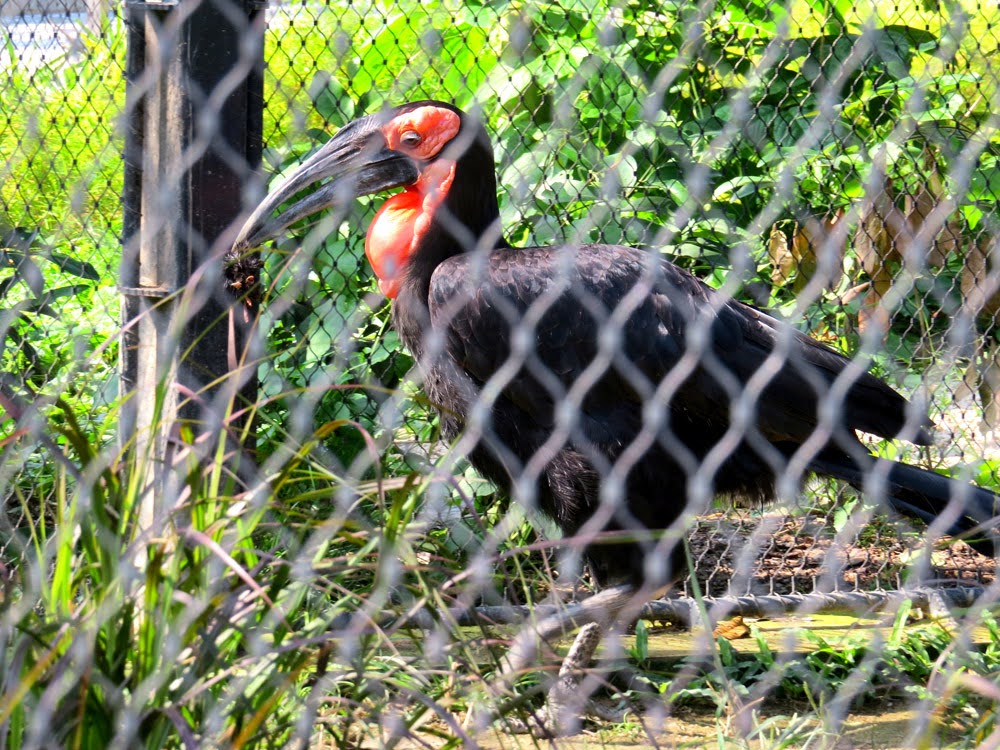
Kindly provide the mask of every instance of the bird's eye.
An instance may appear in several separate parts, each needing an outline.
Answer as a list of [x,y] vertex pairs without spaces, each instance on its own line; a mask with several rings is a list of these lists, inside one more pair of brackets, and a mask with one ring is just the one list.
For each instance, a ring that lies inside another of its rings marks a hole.
[[408,147],[417,147],[422,141],[422,137],[418,132],[410,130],[401,134],[400,139],[400,143]]

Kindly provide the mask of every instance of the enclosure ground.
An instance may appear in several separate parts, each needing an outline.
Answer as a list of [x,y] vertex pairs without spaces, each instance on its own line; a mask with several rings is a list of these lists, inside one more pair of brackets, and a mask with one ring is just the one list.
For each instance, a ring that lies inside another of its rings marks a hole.
[[[852,712],[838,732],[825,728],[806,703],[772,702],[757,710],[753,725],[758,728],[767,723],[766,729],[743,739],[730,718],[720,717],[709,707],[684,707],[675,709],[660,732],[648,733],[639,719],[599,730],[589,729],[573,737],[559,739],[550,743],[526,736],[493,732],[476,738],[477,745],[487,750],[555,747],[566,750],[579,750],[585,748],[631,748],[646,747],[681,748],[725,747],[786,748],[811,748],[815,750],[908,750],[914,746],[913,729],[916,713],[903,707],[882,706]],[[792,723],[800,722],[796,733],[801,739],[783,743],[775,736],[788,731]],[[930,747],[949,747],[948,737],[937,737]]]
[[[898,695],[888,690],[885,696],[853,706],[839,727],[824,708],[830,698],[817,697],[815,704],[807,701],[769,698],[749,706],[739,716],[734,708],[719,709],[709,700],[670,707],[667,718],[643,717],[636,711],[622,709],[616,720],[588,718],[583,733],[550,742],[496,728],[475,737],[476,744],[484,748],[515,748],[556,747],[561,748],[690,747],[817,748],[833,750],[903,750],[921,742],[927,747],[965,747],[960,734],[935,722],[921,731],[921,722],[929,719],[916,711],[901,687]],[[794,661],[816,650],[820,640],[833,649],[883,643],[892,636],[894,613],[873,613],[868,617],[846,614],[820,614],[744,620],[771,650],[776,662]],[[678,674],[694,655],[708,653],[695,631],[650,623],[647,657],[637,664],[634,659],[627,661],[630,668],[662,675]],[[750,661],[760,652],[760,642],[749,634],[727,642]],[[455,737],[455,731],[437,718],[422,727],[420,747],[427,747],[429,729],[443,737]],[[513,628],[493,629],[494,645],[516,632]],[[635,653],[635,635],[626,635],[620,644],[626,653]],[[973,632],[971,641],[984,644],[990,635],[984,628]],[[483,637],[482,631],[472,627],[464,630],[470,644]],[[480,670],[490,671],[486,649],[472,648],[483,655]],[[572,641],[568,637],[556,644],[555,650],[563,655]],[[926,617],[909,627],[925,627],[937,621]],[[603,665],[609,672],[624,662]],[[713,668],[706,654],[704,669]],[[939,621],[940,626],[948,628],[948,621]]]
[[[758,631],[769,649],[779,658],[792,658],[802,656],[816,649],[816,640],[820,639],[834,649],[840,644],[871,643],[887,639],[894,624],[894,613],[874,613],[866,617],[845,613],[819,613],[810,615],[795,615],[767,618],[744,618],[743,622]],[[667,624],[649,623],[648,654],[643,664],[651,668],[673,668],[679,661],[690,658],[694,653],[704,653],[696,633],[687,629]],[[738,652],[750,654],[759,652],[758,641],[747,632],[747,636],[729,640],[730,645]],[[950,624],[945,620],[937,620],[920,612],[914,612],[914,625],[926,625],[937,622],[947,629]],[[985,627],[972,631],[972,642],[985,643],[990,636]],[[632,652],[635,647],[635,635],[627,635],[622,638],[622,646],[625,652]],[[472,627],[463,629],[471,642],[484,636],[481,630]],[[496,628],[492,635],[513,638],[516,628]],[[556,644],[556,650],[564,654],[573,640],[569,637]],[[492,662],[484,657],[482,667],[487,670]]]

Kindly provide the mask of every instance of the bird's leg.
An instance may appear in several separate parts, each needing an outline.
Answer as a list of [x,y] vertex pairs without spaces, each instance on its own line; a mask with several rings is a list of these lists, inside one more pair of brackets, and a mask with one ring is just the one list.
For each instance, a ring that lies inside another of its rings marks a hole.
[[[505,658],[502,672],[490,687],[499,696],[509,694],[516,679],[524,672],[538,664],[539,644],[564,635],[575,628],[582,628],[562,665],[557,680],[549,691],[546,708],[541,717],[546,734],[565,735],[579,728],[582,711],[593,689],[582,689],[584,677],[604,634],[616,623],[637,615],[644,603],[663,594],[666,588],[638,587],[631,584],[620,584],[600,591],[581,602],[546,618],[534,626],[528,626],[518,635]],[[479,712],[475,717],[476,729],[483,729],[497,715]]]
[[628,583],[606,589],[594,595],[584,602],[586,613],[593,613],[595,620],[583,625],[562,664],[556,681],[549,690],[545,712],[548,732],[556,736],[575,734],[579,729],[585,707],[597,686],[598,677],[592,678],[589,685],[583,682],[603,637],[616,625],[628,622],[638,616],[640,608],[647,602],[665,594],[668,587],[636,587]]
[[552,734],[558,736],[572,735],[578,731],[584,708],[591,692],[580,688],[603,636],[602,625],[594,621],[583,626],[579,632],[561,666],[557,677],[547,694],[545,715],[546,729]]

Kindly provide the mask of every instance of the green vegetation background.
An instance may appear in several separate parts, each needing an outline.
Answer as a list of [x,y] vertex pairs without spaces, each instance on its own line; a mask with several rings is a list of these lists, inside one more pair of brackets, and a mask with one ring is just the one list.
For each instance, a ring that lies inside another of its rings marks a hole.
[[[362,256],[360,231],[372,208],[366,205],[312,257],[301,258],[294,235],[267,255],[271,295],[286,302],[261,320],[270,346],[261,374],[258,442],[267,491],[243,492],[219,456],[206,464],[194,451],[178,453],[187,468],[176,506],[155,538],[140,535],[136,514],[150,464],[117,446],[118,265],[120,261],[124,28],[113,18],[84,34],[65,55],[22,66],[8,37],[0,116],[0,319],[7,341],[0,358],[0,484],[8,518],[0,532],[4,583],[0,637],[0,731],[6,747],[24,747],[48,732],[67,747],[181,747],[194,741],[227,746],[284,747],[315,732],[343,747],[384,740],[383,713],[420,735],[456,744],[462,732],[447,719],[490,660],[455,626],[448,609],[462,598],[463,572],[486,560],[492,589],[525,600],[550,583],[544,556],[512,554],[538,539],[513,508],[468,473],[444,488],[424,471],[433,460],[434,418],[403,380],[412,362],[399,348]],[[882,169],[901,194],[921,189],[933,164],[957,200],[962,237],[971,243],[996,230],[1000,146],[995,131],[1000,10],[969,2],[925,8],[914,3],[795,2],[785,8],[760,0],[719,4],[701,20],[686,2],[407,2],[326,7],[299,5],[274,10],[266,42],[266,168],[279,175],[353,117],[405,99],[438,98],[481,109],[497,146],[504,225],[516,245],[578,239],[656,246],[715,285],[782,312],[850,352],[859,348],[858,306],[840,304],[845,290],[866,272],[848,251],[842,279],[803,306],[791,286],[774,285],[768,249],[771,232],[856,206]],[[955,675],[997,676],[996,628],[987,617],[993,646],[983,655],[964,640],[973,618],[959,630],[912,638],[894,630],[891,658],[875,661],[865,645],[827,647],[782,683],[766,646],[748,666],[721,648],[713,675],[699,678],[675,700],[708,700],[723,713],[757,680],[783,691],[806,683],[818,715],[826,696],[871,697],[905,675],[920,706],[945,701],[927,737],[951,721],[970,746],[995,730],[984,696]],[[961,259],[953,258],[898,297],[877,370],[910,391],[940,353],[960,298]],[[431,611],[438,628],[414,647],[402,622],[377,618],[402,603]],[[455,496],[459,523],[427,526],[421,509]],[[970,175],[954,177],[947,167],[984,133]],[[949,371],[932,393],[932,407],[951,403],[957,375]],[[313,410],[305,430],[289,427],[303,397]],[[349,648],[327,636],[341,628],[358,635]],[[966,469],[991,482],[991,462]],[[307,267],[303,285],[287,269]]]

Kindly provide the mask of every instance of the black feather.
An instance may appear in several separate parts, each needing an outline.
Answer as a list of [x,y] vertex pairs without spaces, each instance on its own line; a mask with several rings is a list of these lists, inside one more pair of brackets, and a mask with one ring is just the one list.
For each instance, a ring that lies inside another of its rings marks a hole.
[[[776,478],[791,467],[829,475],[861,487],[877,462],[857,439],[856,431],[928,444],[927,419],[909,422],[907,401],[882,381],[859,369],[847,358],[756,309],[724,297],[655,253],[621,246],[589,245],[511,249],[500,234],[492,151],[483,126],[463,114],[463,132],[468,145],[458,161],[453,184],[412,258],[394,308],[395,327],[424,370],[426,394],[441,407],[445,435],[459,436],[478,398],[491,399],[490,422],[483,426],[469,459],[489,478],[504,488],[524,487],[525,471],[536,502],[566,532],[618,531],[637,537],[588,546],[586,555],[601,583],[638,582],[661,561],[660,579],[683,574],[681,544],[656,545],[655,537],[674,526],[697,497],[691,491],[699,478],[712,494],[762,501],[774,495]],[[886,498],[899,512],[928,521],[949,510],[952,499],[966,500],[947,530],[957,535],[997,516],[997,496],[920,469],[895,463],[888,472]],[[612,476],[619,476],[624,503],[601,503]],[[974,541],[979,549],[992,552],[997,532],[979,530]],[[822,404],[836,397],[834,419],[822,420]],[[438,345],[428,345],[430,330],[440,333]]]

